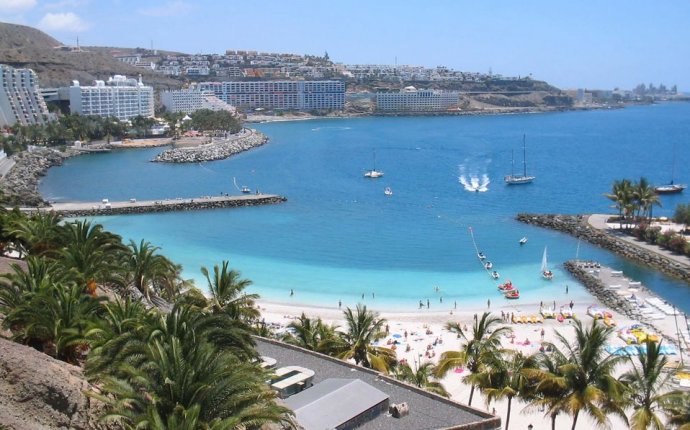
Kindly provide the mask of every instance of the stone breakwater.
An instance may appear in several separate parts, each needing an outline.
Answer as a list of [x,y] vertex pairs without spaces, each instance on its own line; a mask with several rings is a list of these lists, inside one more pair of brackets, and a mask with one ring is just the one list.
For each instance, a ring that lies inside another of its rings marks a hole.
[[611,251],[623,257],[648,266],[674,277],[690,283],[690,266],[681,264],[662,255],[629,242],[618,237],[613,233],[593,228],[587,221],[589,216],[576,215],[532,214],[518,214],[516,219],[522,222],[564,232]]
[[133,203],[114,202],[107,205],[101,204],[67,204],[55,205],[50,209],[66,217],[100,216],[136,214],[182,211],[201,210],[227,208],[232,208],[282,203],[288,200],[284,197],[275,195],[249,196],[251,197],[205,198],[186,199],[178,201],[169,200]]
[[42,148],[29,152],[24,152],[17,154],[13,157],[16,163],[5,177],[0,181],[0,185],[8,203],[14,205],[21,206],[44,207],[49,205],[41,196],[38,190],[40,178],[45,175],[48,169],[53,166],[57,166],[63,163],[64,159],[79,154],[71,149],[66,152],[60,152],[55,150]]
[[180,163],[194,163],[224,159],[236,154],[265,144],[269,139],[261,133],[254,130],[244,129],[241,133],[222,140],[215,140],[211,143],[191,148],[178,148],[167,150],[156,156],[152,161],[155,162]]

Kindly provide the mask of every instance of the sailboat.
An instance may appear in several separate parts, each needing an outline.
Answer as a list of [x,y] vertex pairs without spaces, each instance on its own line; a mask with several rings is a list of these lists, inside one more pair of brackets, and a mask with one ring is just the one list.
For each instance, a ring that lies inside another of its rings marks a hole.
[[672,166],[672,171],[671,180],[669,184],[654,187],[655,192],[658,194],[673,194],[682,192],[688,186],[685,184],[675,184],[674,181],[675,170],[676,154],[676,146],[674,145],[673,161]]
[[526,168],[526,148],[525,135],[523,135],[523,175],[516,175],[514,172],[514,153],[515,152],[511,151],[511,174],[504,177],[506,184],[510,185],[525,184],[530,183],[536,178],[533,176],[528,176]]
[[542,277],[547,280],[551,280],[553,277],[553,273],[552,271],[548,269],[547,256],[547,247],[545,247],[543,254],[541,267]]
[[373,169],[369,170],[364,173],[364,177],[371,178],[378,178],[383,176],[384,174],[383,172],[376,169],[376,153],[374,150],[373,157]]

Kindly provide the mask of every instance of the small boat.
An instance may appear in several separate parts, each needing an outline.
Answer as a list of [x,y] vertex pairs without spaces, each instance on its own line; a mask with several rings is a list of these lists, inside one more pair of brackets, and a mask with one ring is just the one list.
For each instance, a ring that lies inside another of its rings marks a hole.
[[513,286],[511,281],[509,279],[506,283],[502,284],[499,285],[498,288],[500,291],[507,291],[516,289]]
[[547,280],[551,280],[553,277],[553,273],[552,271],[548,269],[547,256],[547,247],[545,247],[542,259],[542,263],[541,267],[542,277]]
[[519,244],[521,245],[524,245],[528,241],[527,237],[523,237],[519,240]]
[[511,174],[504,176],[504,180],[507,185],[515,185],[532,183],[535,178],[534,176],[528,176],[526,168],[526,150],[525,135],[523,135],[523,175],[516,175],[514,172],[514,153],[511,159]]
[[246,194],[251,192],[250,188],[246,186],[243,186],[241,190],[241,192]]
[[373,161],[373,169],[369,170],[364,173],[364,177],[371,178],[378,178],[383,176],[384,174],[383,172],[376,169],[376,154],[374,150]]
[[384,190],[384,194],[387,196],[392,196],[393,194],[393,192],[391,188],[390,187],[386,187]]
[[491,277],[495,280],[496,280],[500,278],[500,274],[496,271],[495,270],[491,273]]
[[490,270],[492,269],[493,265],[490,261],[487,261],[484,265],[485,269]]
[[519,291],[515,289],[516,290],[511,290],[504,293],[504,297],[507,299],[519,299],[520,295]]
[[486,257],[483,252],[482,253],[481,251],[477,253],[477,257],[481,260],[484,260]]

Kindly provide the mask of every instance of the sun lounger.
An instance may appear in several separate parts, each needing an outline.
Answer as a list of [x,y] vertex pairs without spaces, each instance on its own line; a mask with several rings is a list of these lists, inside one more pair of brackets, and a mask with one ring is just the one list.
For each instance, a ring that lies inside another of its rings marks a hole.
[[613,271],[613,269],[610,273],[611,276],[614,277],[622,277],[623,275],[623,271]]

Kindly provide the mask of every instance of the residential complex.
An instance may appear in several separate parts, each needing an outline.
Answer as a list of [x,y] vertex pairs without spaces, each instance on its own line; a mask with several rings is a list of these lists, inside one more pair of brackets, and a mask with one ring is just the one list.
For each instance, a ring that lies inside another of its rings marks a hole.
[[196,87],[174,91],[166,91],[161,93],[161,101],[168,111],[173,113],[182,112],[189,114],[201,109],[209,109],[215,111],[224,110],[235,113],[235,108],[221,100],[211,91],[203,91]]
[[47,122],[50,118],[49,112],[45,103],[39,92],[38,78],[35,72],[30,69],[18,69],[5,65],[0,65],[0,126],[10,126],[18,123],[22,125],[37,124],[41,124]]
[[211,91],[221,100],[235,107],[245,109],[254,109],[259,108],[285,110],[340,110],[344,109],[345,85],[340,81],[256,81],[246,82],[228,81],[226,82],[204,82],[197,85],[201,91]]
[[144,85],[141,80],[129,79],[121,75],[115,75],[105,82],[97,80],[93,86],[80,86],[79,81],[73,81],[73,85],[69,87],[69,98],[71,114],[78,113],[82,115],[93,115],[105,117],[115,117],[121,120],[127,120],[137,116],[154,117],[154,93],[152,87]]
[[457,110],[459,103],[459,93],[447,91],[419,90],[410,86],[399,92],[380,92],[376,93],[376,110],[382,112],[443,112],[451,110]]

